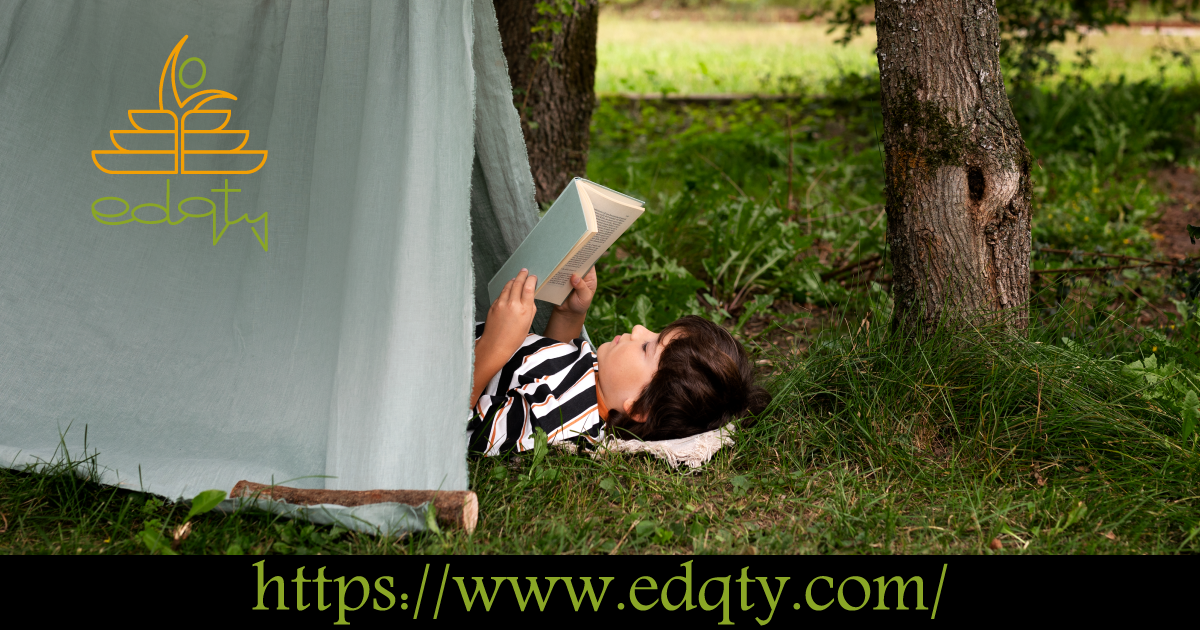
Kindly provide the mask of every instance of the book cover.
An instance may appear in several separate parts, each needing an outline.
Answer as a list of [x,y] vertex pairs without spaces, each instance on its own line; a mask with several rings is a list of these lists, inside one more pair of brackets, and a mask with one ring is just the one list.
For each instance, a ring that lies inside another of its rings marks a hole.
[[[581,178],[574,178],[565,188],[534,228],[491,280],[488,285],[490,301],[495,301],[506,283],[513,278],[524,268],[537,277],[537,299],[559,304],[570,291],[570,286],[545,287],[552,275],[573,253],[577,255],[588,254],[587,258],[598,258],[604,251],[592,251],[602,246],[606,248],[614,240],[641,214],[641,201]],[[605,223],[609,229],[589,229],[589,214],[596,225],[596,208],[593,203],[621,214],[616,224],[610,221]],[[579,247],[599,232],[614,232],[611,236],[581,252]],[[589,199],[587,192],[588,186],[596,188]],[[595,193],[621,200],[603,199]],[[629,204],[620,210],[621,204]],[[560,277],[558,285],[564,284]]]
[[572,180],[505,264],[489,282],[489,300],[494,302],[507,282],[516,276],[522,268],[528,269],[531,275],[536,275],[539,289],[562,260],[588,231],[577,181]]

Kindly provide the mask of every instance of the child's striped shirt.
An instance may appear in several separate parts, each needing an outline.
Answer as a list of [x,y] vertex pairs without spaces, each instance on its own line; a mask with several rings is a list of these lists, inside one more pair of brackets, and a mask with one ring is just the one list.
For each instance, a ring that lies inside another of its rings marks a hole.
[[[535,427],[539,427],[547,434],[548,442],[574,441],[593,443],[602,438],[603,422],[598,409],[596,389],[597,359],[591,344],[581,338],[567,344],[530,333],[518,350],[489,382],[473,408],[473,414],[468,426],[471,449],[492,456],[511,450],[523,451],[533,449]],[[477,341],[483,335],[484,323],[477,323],[475,337]]]

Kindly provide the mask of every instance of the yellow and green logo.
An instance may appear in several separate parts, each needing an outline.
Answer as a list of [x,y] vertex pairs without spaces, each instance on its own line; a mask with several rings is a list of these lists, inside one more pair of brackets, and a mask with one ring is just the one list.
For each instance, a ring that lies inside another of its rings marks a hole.
[[[109,137],[115,149],[92,150],[92,161],[99,170],[109,174],[163,174],[167,175],[248,174],[256,172],[265,165],[269,151],[244,149],[250,137],[248,130],[227,129],[233,110],[206,108],[209,103],[218,99],[237,100],[236,96],[224,90],[208,89],[181,96],[179,86],[189,90],[197,89],[206,79],[207,69],[201,58],[191,57],[179,64],[180,51],[188,38],[186,34],[175,46],[164,64],[159,80],[157,109],[130,109],[127,114],[133,129],[109,130]],[[230,188],[228,178],[223,187],[211,191],[224,194],[224,226],[218,231],[217,204],[206,197],[188,197],[179,202],[175,209],[179,217],[173,217],[170,196],[171,181],[167,178],[165,204],[147,203],[130,208],[129,203],[120,197],[104,197],[92,202],[92,214],[97,221],[106,225],[122,225],[130,222],[177,225],[190,218],[211,218],[213,245],[217,244],[229,226],[244,221],[250,224],[262,222],[263,233],[250,226],[265,252],[268,248],[268,212],[252,220],[245,214],[231,221],[229,215],[229,193],[242,191]],[[184,79],[184,71],[192,64],[199,65],[199,77],[191,84]],[[146,219],[138,216],[138,210],[152,207],[162,212],[162,216]],[[189,203],[208,203],[208,210],[197,214],[184,208]],[[105,204],[115,212],[100,212],[96,206],[106,201],[123,204],[121,209]],[[170,77],[169,97],[173,98],[174,109],[166,107],[172,100],[163,101],[167,89],[167,77]]]
[[[158,88],[158,109],[130,109],[127,114],[133,130],[110,130],[109,135],[115,150],[92,150],[93,163],[103,172],[113,174],[245,174],[257,172],[266,162],[269,153],[265,150],[244,150],[250,131],[226,129],[232,113],[230,109],[205,109],[205,105],[217,99],[237,100],[236,96],[226,91],[213,89],[198,91],[181,100],[179,84],[190,90],[200,86],[206,77],[207,70],[203,60],[192,56],[176,68],[179,54],[187,38],[186,34],[177,44],[164,64]],[[233,164],[205,164],[188,166],[189,156],[251,157],[250,163],[257,162],[252,168],[235,168]],[[190,85],[183,80],[183,70],[193,62],[199,65],[202,76]],[[165,82],[170,77],[170,90],[180,115],[164,106]],[[107,156],[136,156],[148,158],[137,163],[121,164],[119,159]],[[237,147],[224,149],[204,148],[189,148],[189,144],[210,147],[237,141]],[[103,165],[101,157],[110,164],[111,168]]]

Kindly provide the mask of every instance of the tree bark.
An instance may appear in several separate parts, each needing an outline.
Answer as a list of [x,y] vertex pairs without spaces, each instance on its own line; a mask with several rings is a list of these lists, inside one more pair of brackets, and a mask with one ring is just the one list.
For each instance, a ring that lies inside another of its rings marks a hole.
[[998,56],[1000,38],[995,0],[876,0],[877,51],[881,82],[886,184],[887,237],[892,258],[895,307],[893,325],[928,332],[946,315],[949,322],[977,324],[998,320],[1022,333],[1028,326],[1029,262],[1031,243],[1030,159],[1006,94]]
[[590,124],[595,98],[594,91],[599,0],[579,0],[576,15],[562,18],[563,30],[553,37],[553,52],[550,58],[533,62],[530,45],[553,34],[548,32],[531,33],[540,18],[536,10],[537,0],[494,0],[503,49],[514,91],[514,104],[519,112],[536,188],[536,198],[539,203],[551,203],[574,176],[584,176],[586,169]]

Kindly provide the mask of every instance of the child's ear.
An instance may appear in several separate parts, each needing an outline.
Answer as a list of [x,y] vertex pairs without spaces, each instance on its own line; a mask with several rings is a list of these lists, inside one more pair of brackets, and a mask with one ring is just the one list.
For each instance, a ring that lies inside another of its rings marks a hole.
[[642,423],[646,422],[646,414],[644,413],[634,415],[630,413],[633,405],[633,400],[626,400],[623,406],[624,413],[638,423]]

